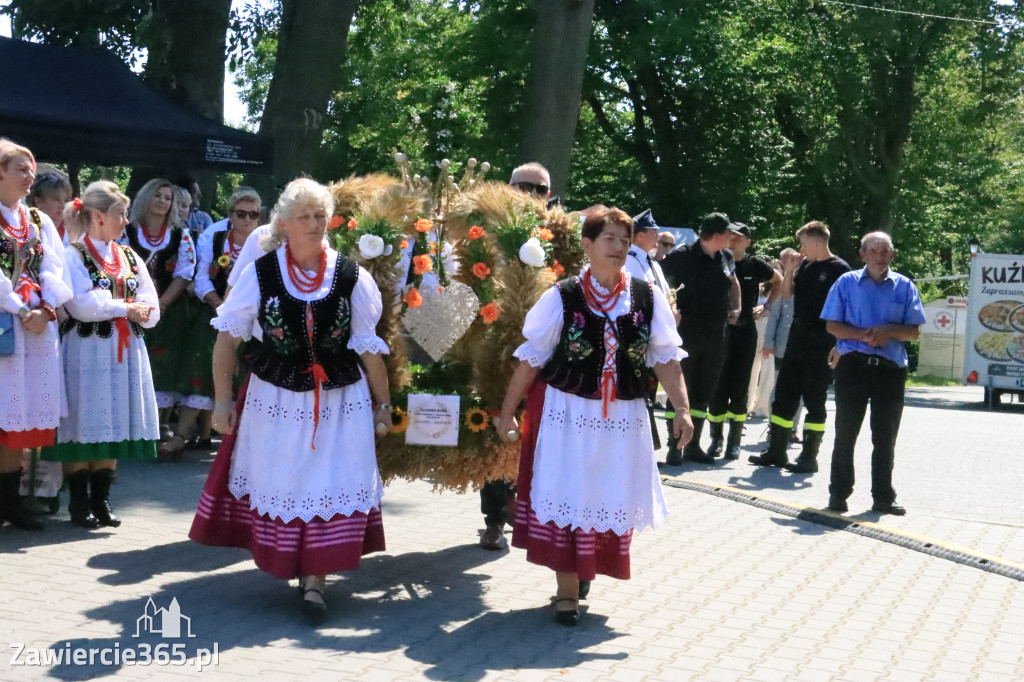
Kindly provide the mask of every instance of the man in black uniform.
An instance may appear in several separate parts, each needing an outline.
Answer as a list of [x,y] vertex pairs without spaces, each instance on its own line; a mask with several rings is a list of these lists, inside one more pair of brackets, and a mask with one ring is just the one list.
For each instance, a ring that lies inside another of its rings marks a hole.
[[[755,465],[783,467],[794,473],[813,473],[817,471],[817,456],[825,428],[827,391],[829,380],[828,356],[835,346],[835,338],[828,332],[820,315],[829,291],[837,279],[852,269],[845,261],[831,253],[829,246],[830,234],[826,225],[818,221],[811,221],[797,231],[801,251],[787,261],[780,295],[786,298],[793,297],[794,317],[785,353],[785,360],[777,380],[770,424],[768,449],[760,455],[750,457],[749,461]],[[796,463],[788,463],[787,448],[795,414],[802,396],[807,411],[804,427],[802,451]]]
[[[693,437],[681,453],[675,446],[673,439],[669,438],[670,447],[665,464],[678,466],[684,460],[707,464],[714,463],[714,457],[701,450],[699,442],[709,403],[717,385],[725,352],[725,323],[737,320],[740,313],[740,285],[735,275],[733,257],[727,248],[732,236],[730,219],[723,213],[710,213],[702,220],[698,242],[678,248],[666,255],[662,262],[662,269],[670,287],[678,288],[677,307],[681,317],[678,329],[688,356],[680,362],[690,399],[690,413],[694,426]],[[675,415],[670,405],[665,416],[670,419]]]
[[735,271],[741,290],[741,310],[738,320],[726,326],[726,348],[722,371],[710,407],[707,419],[710,424],[711,443],[706,454],[716,457],[723,447],[724,422],[729,421],[728,443],[725,450],[725,459],[734,460],[739,458],[739,449],[747,414],[747,404],[750,378],[757,347],[757,330],[753,320],[763,313],[764,307],[757,304],[761,282],[772,281],[772,290],[769,296],[769,304],[778,296],[782,278],[764,259],[745,253],[751,243],[751,229],[742,223],[733,223],[729,248],[734,257]]

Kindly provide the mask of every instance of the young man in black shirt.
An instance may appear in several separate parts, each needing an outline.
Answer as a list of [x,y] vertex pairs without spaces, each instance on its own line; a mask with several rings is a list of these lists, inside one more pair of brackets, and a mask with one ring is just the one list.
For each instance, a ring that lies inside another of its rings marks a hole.
[[729,420],[728,444],[725,450],[725,460],[738,460],[740,444],[747,415],[747,403],[751,372],[756,352],[757,330],[754,323],[755,317],[763,315],[764,307],[757,304],[761,283],[770,281],[772,285],[769,303],[779,295],[782,276],[763,259],[746,253],[751,243],[751,229],[742,223],[733,223],[731,227],[732,235],[729,247],[735,261],[735,273],[741,289],[741,311],[737,320],[726,327],[726,348],[722,371],[706,418],[710,424],[711,443],[707,452],[714,457],[723,449],[724,423]]
[[[825,428],[827,389],[829,381],[828,357],[835,344],[835,338],[828,332],[820,315],[829,291],[837,279],[852,269],[844,260],[832,254],[829,248],[830,234],[826,225],[818,221],[811,221],[797,231],[801,252],[788,260],[781,289],[781,296],[794,299],[794,318],[785,353],[785,359],[777,381],[770,423],[768,449],[760,455],[750,457],[749,461],[755,465],[783,467],[794,473],[813,473],[817,471],[817,456]],[[804,427],[802,451],[796,463],[788,463],[787,448],[795,414],[802,396],[807,412]]]
[[[699,233],[700,237],[696,243],[680,247],[666,255],[661,265],[670,287],[678,288],[676,302],[681,317],[678,328],[688,357],[680,361],[690,399],[690,413],[694,426],[693,437],[682,452],[671,445],[665,461],[669,465],[680,465],[684,460],[707,464],[714,464],[714,457],[703,451],[699,443],[709,403],[717,385],[725,353],[725,326],[740,316],[740,286],[735,274],[732,254],[727,250],[731,237],[729,217],[721,213],[711,213],[702,220]],[[670,419],[675,415],[670,405],[666,416]],[[671,436],[668,443],[675,443]]]

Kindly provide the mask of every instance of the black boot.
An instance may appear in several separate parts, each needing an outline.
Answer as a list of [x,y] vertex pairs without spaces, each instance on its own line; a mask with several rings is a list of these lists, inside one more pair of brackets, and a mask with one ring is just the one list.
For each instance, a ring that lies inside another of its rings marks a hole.
[[19,496],[19,491],[22,472],[18,471],[0,473],[0,523],[6,520],[16,527],[25,530],[43,530],[44,526],[24,506]]
[[87,529],[94,529],[99,527],[100,523],[90,509],[90,505],[88,489],[89,481],[89,470],[80,470],[64,476],[69,492],[69,499],[68,510],[73,523]]
[[691,419],[694,427],[692,439],[684,448],[682,454],[682,460],[705,464],[714,464],[715,458],[702,450],[699,445],[705,419],[696,417]]
[[784,467],[788,462],[787,449],[791,429],[772,422],[769,428],[769,436],[768,449],[761,454],[749,457],[748,462],[760,466]]
[[707,455],[711,457],[717,457],[722,451],[724,444],[723,423],[710,421],[710,433],[711,441],[707,450]]
[[817,458],[821,442],[825,433],[818,431],[813,431],[805,430],[803,434],[803,442],[801,452],[796,462],[791,464],[786,464],[785,467],[789,472],[794,473],[808,474],[818,472]]
[[727,460],[737,460],[740,455],[740,445],[742,438],[744,427],[744,422],[733,419],[730,423],[726,451],[724,457]]
[[92,471],[90,475],[90,510],[102,526],[117,527],[121,525],[121,519],[113,513],[109,503],[109,492],[111,483],[115,477],[114,469],[101,469]]

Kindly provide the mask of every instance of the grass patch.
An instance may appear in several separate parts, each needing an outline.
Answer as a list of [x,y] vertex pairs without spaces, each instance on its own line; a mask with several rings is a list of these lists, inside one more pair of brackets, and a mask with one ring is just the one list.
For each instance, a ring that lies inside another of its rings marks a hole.
[[957,379],[952,379],[926,374],[922,375],[915,373],[909,373],[906,385],[909,387],[922,387],[937,386],[941,387],[948,386],[959,386],[963,384]]

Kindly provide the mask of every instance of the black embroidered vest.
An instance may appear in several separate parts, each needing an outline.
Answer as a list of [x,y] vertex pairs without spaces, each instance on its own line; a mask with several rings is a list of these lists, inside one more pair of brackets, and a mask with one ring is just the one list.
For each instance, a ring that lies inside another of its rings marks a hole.
[[152,250],[142,245],[140,238],[141,226],[132,224],[126,230],[130,246],[147,264],[152,279],[158,295],[162,295],[170,285],[173,279],[184,228],[177,227],[169,228],[170,234],[169,244],[151,257]]
[[[93,285],[93,290],[108,290],[114,299],[123,299],[127,302],[133,302],[140,285],[138,260],[132,250],[115,243],[111,244],[112,248],[120,250],[121,257],[128,267],[131,274],[118,278],[111,277],[94,261],[84,243],[76,242],[72,246],[81,253],[82,259]],[[93,335],[106,339],[111,338],[114,330],[114,323],[112,319],[90,322],[80,321],[69,316],[60,326],[61,336],[76,328],[78,337],[87,338]],[[141,338],[144,332],[141,326],[129,320],[128,327],[134,335]]]
[[[563,303],[563,323],[561,337],[552,357],[541,371],[541,378],[551,386],[586,399],[602,399],[601,382],[606,353],[604,336],[607,319],[602,315],[595,314],[586,303],[581,278],[577,275],[556,284]],[[618,346],[616,354],[616,397],[623,400],[646,399],[648,384],[645,374],[645,357],[651,336],[651,322],[653,314],[653,293],[650,283],[633,277],[630,282],[631,307],[629,313],[619,316],[614,323]]]
[[358,267],[355,262],[339,254],[330,291],[325,298],[308,303],[312,310],[313,334],[312,348],[307,335],[306,318],[307,303],[291,296],[285,287],[276,251],[272,251],[257,259],[255,267],[261,295],[258,321],[263,331],[263,342],[255,350],[250,369],[258,377],[281,388],[298,392],[314,390],[314,379],[311,369],[315,361],[323,367],[328,378],[322,385],[325,390],[354,384],[361,377],[358,354],[348,348],[351,330],[351,295],[358,278]]
[[18,273],[19,278],[22,271],[27,273],[32,282],[40,284],[39,275],[44,253],[44,248],[42,242],[42,223],[38,208],[27,208],[30,219],[28,240],[20,246],[16,240],[7,235],[5,230],[0,229],[0,274],[9,281],[17,288],[18,282],[13,278],[14,272]]
[[[228,279],[234,264],[229,255],[223,253],[225,242],[230,230],[223,230],[213,234],[212,247],[213,258],[209,268],[209,276],[212,285],[219,298],[223,299],[228,285]],[[221,265],[221,259],[225,257],[229,260],[228,265]]]

